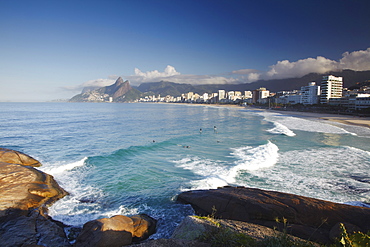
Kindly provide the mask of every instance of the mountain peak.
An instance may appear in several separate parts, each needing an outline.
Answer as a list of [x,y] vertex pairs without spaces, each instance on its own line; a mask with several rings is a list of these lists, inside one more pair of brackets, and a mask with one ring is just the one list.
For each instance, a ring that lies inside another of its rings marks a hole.
[[[122,78],[123,77],[119,77],[116,81],[115,84],[119,85],[117,84],[123,84],[124,82]],[[124,81],[127,82],[129,81]]]

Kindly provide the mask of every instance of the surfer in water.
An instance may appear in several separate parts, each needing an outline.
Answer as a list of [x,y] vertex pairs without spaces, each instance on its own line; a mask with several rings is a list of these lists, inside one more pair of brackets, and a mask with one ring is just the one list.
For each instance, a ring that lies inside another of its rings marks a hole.
[[218,127],[214,126],[214,132],[217,133],[217,128]]

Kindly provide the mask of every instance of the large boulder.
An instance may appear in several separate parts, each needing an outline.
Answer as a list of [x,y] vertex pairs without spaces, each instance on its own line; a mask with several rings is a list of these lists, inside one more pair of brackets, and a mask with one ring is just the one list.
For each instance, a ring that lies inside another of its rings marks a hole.
[[65,234],[63,225],[59,222],[53,220],[49,217],[40,213],[36,210],[30,212],[27,214],[18,214],[14,211],[7,215],[0,218],[0,246],[5,247],[15,247],[39,245],[41,246],[68,247],[70,244]]
[[104,218],[90,221],[84,224],[83,228],[76,241],[75,244],[76,247],[87,247],[91,246],[100,247],[108,246],[113,247],[119,247],[124,245],[128,245],[132,243],[132,233],[134,229],[132,219],[126,216],[121,215],[117,215],[110,218]]
[[85,223],[81,232],[76,239],[75,246],[80,247],[97,246],[95,247],[104,246],[117,247],[130,244],[134,241],[141,241],[147,238],[155,232],[156,220],[144,214],[136,215],[129,217],[121,215],[117,215],[110,218],[104,218],[90,221]]
[[34,168],[41,165],[38,161],[29,156],[19,152],[12,150],[0,148],[0,245],[5,247],[10,246],[40,245],[49,246],[70,246],[65,234],[63,224],[53,220],[46,214],[47,206],[68,194],[68,193],[57,184],[53,177]]
[[156,232],[156,228],[157,220],[145,214],[139,214],[130,217],[132,220],[134,229],[132,233],[133,241],[134,242],[139,242],[148,238],[148,237]]
[[[179,239],[187,241],[198,241],[203,236],[209,236],[216,237],[217,234],[222,237],[221,239],[226,235],[236,234],[240,233],[247,236],[251,238],[250,244],[256,244],[259,242],[272,238],[278,238],[283,236],[288,238],[295,242],[308,243],[308,242],[298,238],[285,233],[282,233],[273,229],[263,226],[251,223],[233,220],[217,219],[210,217],[187,216],[174,231],[170,239]],[[311,242],[311,246],[317,246],[319,245]]]
[[58,185],[52,176],[44,173],[32,167],[15,164],[0,162],[0,216],[6,215],[8,210],[22,210],[26,211],[30,209],[34,209],[38,208],[42,211],[46,211],[46,206],[49,205],[68,194],[67,192]]
[[41,163],[35,159],[21,152],[9,149],[4,148],[0,148],[0,161],[3,162],[14,164],[18,164],[28,166],[37,167],[41,166]]
[[339,222],[345,222],[356,226],[364,232],[370,231],[370,208],[358,207],[305,197],[291,194],[252,188],[238,187],[225,187],[213,190],[203,190],[183,192],[178,196],[177,200],[183,203],[191,204],[197,214],[204,215],[209,215],[213,214],[218,218],[235,220],[254,223],[271,227],[277,226],[276,219],[286,219],[289,224],[291,234],[307,239],[312,238],[313,234],[318,234],[316,241],[325,242],[327,241],[330,229]]

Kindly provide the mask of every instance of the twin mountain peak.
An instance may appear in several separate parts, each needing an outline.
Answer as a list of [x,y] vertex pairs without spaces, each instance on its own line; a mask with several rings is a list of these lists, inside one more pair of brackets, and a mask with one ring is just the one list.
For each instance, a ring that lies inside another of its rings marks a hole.
[[132,88],[128,80],[124,81],[120,76],[114,84],[105,87],[95,88],[84,88],[83,92],[77,95],[70,99],[70,102],[129,102],[134,100],[138,98],[142,93],[136,89]]
[[179,96],[184,93],[191,92],[195,92],[199,94],[217,92],[218,90],[235,91],[251,91],[259,88],[264,87],[273,92],[297,90],[306,85],[310,82],[315,81],[319,84],[321,81],[323,76],[330,74],[337,76],[343,77],[343,87],[348,88],[352,87],[354,85],[359,85],[363,82],[367,81],[367,86],[370,79],[370,70],[365,71],[342,70],[325,73],[326,74],[312,73],[308,74],[299,78],[261,80],[250,83],[228,84],[200,84],[195,85],[183,83],[177,83],[166,81],[141,83],[138,87],[130,85],[129,81],[124,81],[120,76],[115,83],[109,86],[97,88],[98,87],[93,87],[84,88],[81,94],[79,94],[70,99],[70,102],[133,102],[141,97],[144,97],[150,95],[164,95]]

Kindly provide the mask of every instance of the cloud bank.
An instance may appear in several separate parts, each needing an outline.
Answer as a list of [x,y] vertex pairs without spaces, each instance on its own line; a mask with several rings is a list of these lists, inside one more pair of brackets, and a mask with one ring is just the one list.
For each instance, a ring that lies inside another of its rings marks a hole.
[[299,77],[303,76],[309,73],[325,73],[331,71],[337,71],[345,69],[349,69],[359,71],[370,70],[370,48],[365,50],[355,51],[350,53],[346,52],[342,54],[342,57],[339,61],[331,60],[321,56],[314,58],[308,58],[296,61],[297,62],[291,62],[288,60],[279,61],[274,65],[270,66],[270,70],[266,73],[261,76],[265,79],[279,79]]
[[330,71],[339,71],[345,69],[349,69],[359,71],[370,70],[370,47],[369,49],[350,52],[346,52],[342,54],[342,58],[338,61],[329,59],[322,56],[318,56],[315,58],[307,58],[291,62],[287,60],[278,61],[276,64],[269,66],[269,71],[263,72],[253,69],[245,69],[235,70],[226,74],[226,76],[206,75],[183,75],[177,71],[174,67],[169,65],[165,68],[164,72],[154,71],[143,72],[135,67],[135,74],[126,78],[136,85],[145,82],[152,82],[164,80],[180,83],[199,84],[220,84],[243,83],[248,83],[262,79],[275,79],[294,78],[301,77],[310,73],[326,73]]
[[168,64],[162,73],[157,70],[143,72],[139,69],[135,67],[134,73],[136,74],[129,76],[124,77],[134,85],[139,85],[140,83],[151,82],[165,81],[169,81],[177,83],[198,84],[225,84],[238,82],[235,78],[209,75],[194,75],[188,74],[184,75],[176,71],[174,67]]
[[[202,75],[182,74],[176,70],[174,66],[168,65],[163,72],[156,70],[143,72],[138,68],[134,68],[134,75],[122,76],[124,79],[129,80],[132,85],[139,85],[146,82],[157,82],[163,80],[177,83],[198,84],[226,84],[249,83],[262,79],[275,79],[294,78],[301,77],[309,73],[326,73],[330,71],[339,71],[345,69],[349,69],[359,71],[370,70],[370,47],[369,49],[350,52],[344,52],[341,59],[337,61],[326,58],[322,56],[318,56],[315,58],[307,58],[296,61],[282,60],[273,65],[269,66],[269,70],[264,72],[253,69],[244,69],[236,70],[220,75]],[[90,80],[74,87],[65,87],[64,90],[75,91],[80,91],[84,88],[90,88],[107,86],[113,84],[118,77],[117,75],[113,75],[105,79]]]
[[111,85],[115,82],[118,77],[119,76],[110,76],[106,79],[96,79],[87,81],[79,85],[75,86],[68,86],[61,88],[67,91],[77,92],[81,92],[84,89],[93,89],[101,87],[103,87]]

